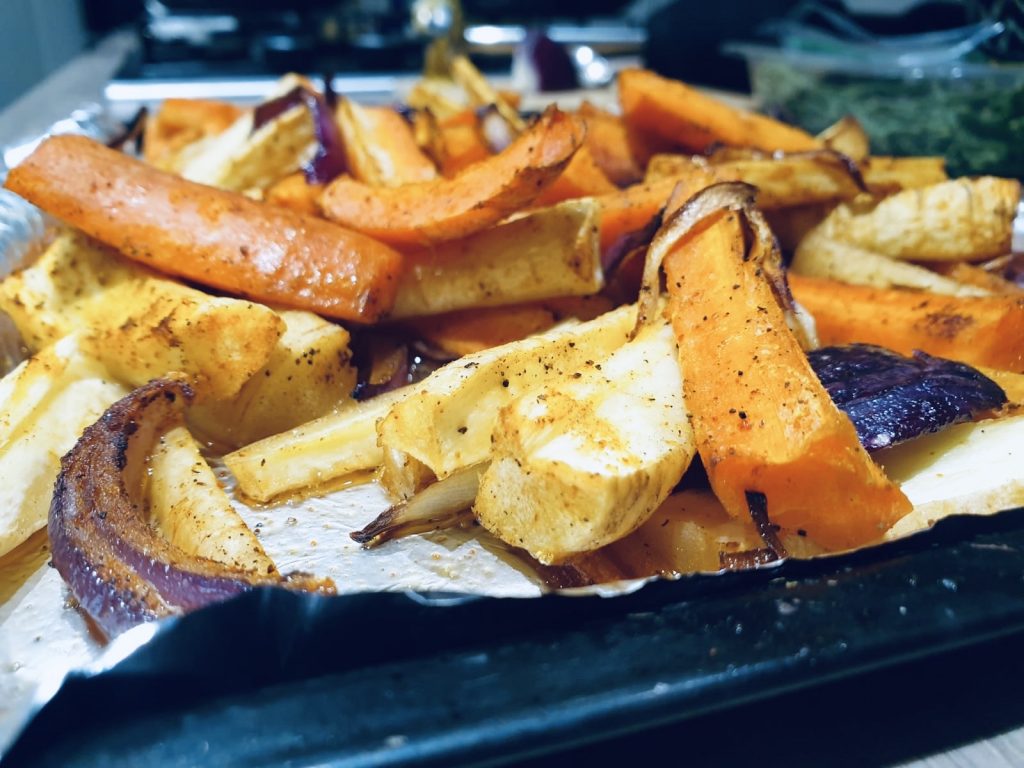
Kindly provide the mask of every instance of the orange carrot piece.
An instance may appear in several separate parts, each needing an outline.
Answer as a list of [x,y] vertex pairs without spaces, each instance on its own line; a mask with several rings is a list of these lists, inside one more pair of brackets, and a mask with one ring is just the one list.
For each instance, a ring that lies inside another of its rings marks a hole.
[[635,185],[597,198],[601,211],[600,226],[600,242],[603,255],[623,236],[646,226],[650,221],[667,203],[673,192],[679,187],[683,202],[694,194],[717,180],[711,171],[695,163],[686,173],[661,179],[653,182]]
[[323,189],[322,185],[310,184],[306,179],[304,173],[297,172],[284,177],[276,182],[266,190],[264,199],[269,204],[291,209],[304,214],[315,216],[319,215],[318,199]]
[[631,69],[621,72],[618,80],[619,96],[624,118],[628,126],[672,141],[692,151],[702,152],[716,143],[774,151],[796,152],[823,148],[823,143],[802,130],[761,115],[730,106],[679,81],[664,78],[648,70]]
[[980,297],[957,297],[900,289],[880,289],[791,274],[790,283],[794,296],[815,318],[822,344],[843,344],[857,342],[877,344],[904,354],[917,350],[971,364],[1024,373],[1024,297],[1011,295]]
[[521,339],[551,328],[557,321],[554,313],[539,303],[529,303],[516,305],[467,309],[417,319],[404,323],[417,334],[435,346],[450,354],[462,356]]
[[564,169],[583,140],[583,127],[576,119],[551,107],[539,120],[522,134],[504,151],[467,168],[455,178],[406,185],[395,188],[374,188],[344,177],[337,178],[325,190],[321,203],[325,216],[391,244],[424,245],[466,236],[494,224],[532,202]]
[[438,159],[441,172],[446,178],[453,178],[472,165],[492,157],[493,153],[484,139],[478,121],[471,124],[459,123],[439,126],[440,142],[442,156]]
[[643,171],[633,154],[625,125],[621,117],[584,102],[576,113],[585,121],[587,129],[585,144],[597,165],[614,184],[623,186],[639,182],[643,177]]
[[364,322],[374,321],[391,308],[402,264],[402,255],[377,241],[320,219],[247,199],[241,195],[197,184],[158,170],[82,136],[62,135],[48,139],[8,175],[6,187],[71,225],[148,266],[213,287],[265,301],[314,311],[333,317]]
[[219,134],[228,128],[242,112],[242,108],[229,103],[209,100],[172,98],[164,101],[154,115],[147,120],[144,127],[143,156],[147,162],[158,165],[186,145],[206,136]]
[[851,421],[837,408],[817,378],[792,332],[756,259],[748,259],[739,214],[731,212],[677,242],[664,261],[669,290],[671,315],[678,342],[686,399],[701,456],[713,489],[727,511],[738,519],[748,517],[747,491],[765,494],[770,521],[788,529],[805,531],[812,540],[830,549],[845,549],[876,541],[897,520],[912,509],[909,501],[862,449]]
[[585,143],[577,151],[561,175],[537,197],[533,204],[537,206],[553,205],[566,200],[595,196],[617,192],[618,188],[614,185],[597,165]]

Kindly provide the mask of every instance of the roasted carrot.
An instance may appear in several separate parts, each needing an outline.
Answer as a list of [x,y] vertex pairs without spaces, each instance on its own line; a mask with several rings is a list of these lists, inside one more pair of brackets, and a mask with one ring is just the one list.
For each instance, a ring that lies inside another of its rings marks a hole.
[[410,245],[426,245],[469,235],[493,224],[530,203],[559,176],[583,141],[583,126],[578,120],[553,107],[502,152],[467,168],[455,178],[406,185],[395,188],[374,188],[345,177],[338,178],[327,187],[321,201],[324,212],[329,218],[390,243]]
[[448,178],[454,178],[471,165],[490,158],[494,154],[484,139],[479,121],[473,111],[467,111],[471,122],[461,118],[457,121],[441,123],[438,128],[438,143],[441,157],[436,158],[442,174]]
[[266,190],[264,199],[267,203],[294,210],[301,213],[315,216],[319,215],[318,199],[323,189],[322,185],[310,184],[301,171],[288,175],[276,182]]
[[1024,373],[1024,299],[1019,295],[1001,295],[985,297],[955,297],[910,290],[870,288],[792,274],[790,280],[794,296],[815,318],[820,339],[824,345],[863,342],[877,344],[905,354],[918,350],[967,363]]
[[619,96],[624,118],[628,126],[673,142],[691,151],[702,152],[717,143],[755,148],[767,151],[802,151],[824,148],[823,143],[805,132],[767,117],[730,106],[681,82],[665,78],[647,70],[632,69],[621,72],[618,80]]
[[875,541],[912,506],[863,450],[851,421],[838,410],[814,373],[795,336],[789,331],[782,311],[757,259],[749,258],[739,212],[727,212],[712,224],[681,238],[668,253],[664,263],[670,297],[670,310],[678,342],[686,401],[698,442],[698,449],[716,495],[733,517],[748,516],[747,492],[764,493],[771,522],[793,531],[804,531],[815,542],[830,549],[845,549]]
[[577,151],[559,177],[536,198],[533,205],[544,206],[553,205],[566,200],[595,196],[617,192],[617,188],[597,165],[587,146],[583,145]]
[[693,165],[686,173],[649,183],[640,184],[597,197],[601,212],[600,225],[601,253],[605,254],[622,237],[645,227],[656,214],[663,209],[675,189],[681,186],[688,197],[717,180],[711,171],[699,165]]
[[405,323],[414,333],[447,353],[462,356],[524,338],[551,328],[557,322],[554,313],[536,302],[525,304],[459,310],[439,315],[421,318]]
[[241,108],[229,103],[209,100],[173,98],[164,101],[157,112],[146,121],[144,130],[143,155],[147,162],[160,166],[186,145],[206,136],[219,134],[228,128],[242,112]]
[[597,165],[614,184],[624,186],[640,181],[644,173],[633,155],[625,125],[621,117],[584,102],[580,107],[577,113],[585,122],[587,129],[585,144]]
[[391,305],[402,264],[401,254],[366,236],[310,216],[250,200],[244,196],[180,179],[81,136],[63,135],[48,139],[8,175],[6,187],[58,218],[148,266],[213,287],[259,300],[310,310],[333,317],[368,322],[379,318]]

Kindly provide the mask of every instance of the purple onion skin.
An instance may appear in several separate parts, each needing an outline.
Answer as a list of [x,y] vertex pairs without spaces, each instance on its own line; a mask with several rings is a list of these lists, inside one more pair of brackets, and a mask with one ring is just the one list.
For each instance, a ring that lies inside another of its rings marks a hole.
[[858,344],[844,347],[830,347],[808,352],[809,362],[836,405],[849,416],[864,447],[869,450],[885,448],[927,433],[936,432],[949,425],[971,420],[977,413],[1002,406],[1008,398],[998,385],[970,366],[917,352],[909,358],[877,346]]
[[579,80],[575,66],[567,51],[540,30],[530,29],[521,45],[524,58],[532,67],[536,75],[538,91],[545,92],[573,90],[579,88]]
[[297,86],[285,94],[261,104],[255,108],[253,119],[253,133],[294,106],[303,105],[309,110],[314,122],[314,129],[318,146],[315,155],[303,169],[307,180],[311,184],[326,184],[347,170],[343,140],[332,110],[325,97],[303,86]]
[[[80,605],[108,638],[142,622],[191,610],[234,596],[258,585],[282,584],[287,581],[280,574],[245,571],[183,552],[158,534],[145,519],[143,489],[146,461],[161,433],[182,422],[185,404],[193,396],[190,388],[180,381],[158,380],[139,388],[109,408],[99,421],[88,428],[72,450],[63,457],[51,504],[48,523],[52,561]],[[298,588],[317,588],[313,580],[297,583]]]
[[1024,289],[1024,253],[1014,253],[1007,262],[1002,272],[1002,277],[1007,280]]

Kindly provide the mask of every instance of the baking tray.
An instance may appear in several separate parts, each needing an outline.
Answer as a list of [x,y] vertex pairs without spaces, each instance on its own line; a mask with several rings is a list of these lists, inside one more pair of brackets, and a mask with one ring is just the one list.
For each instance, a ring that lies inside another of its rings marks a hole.
[[1024,631],[1024,508],[989,517],[953,517],[914,537],[845,555],[738,572],[653,582],[633,593],[612,598],[563,594],[524,600],[413,593],[367,594],[327,598],[266,588],[143,631],[149,641],[102,673],[73,673],[32,721],[3,761],[3,766],[334,765],[355,766],[499,764],[684,719]]
[[921,535],[843,556],[782,564],[742,573],[708,574],[649,583],[633,593],[612,597],[566,593],[536,598],[504,599],[420,593],[368,593],[327,598],[265,588],[191,615],[137,628],[110,646],[97,662],[70,675],[40,709],[2,760],[2,765],[131,765],[256,764],[423,765],[496,764],[701,715],[1024,631],[1024,509],[989,518],[950,518]]

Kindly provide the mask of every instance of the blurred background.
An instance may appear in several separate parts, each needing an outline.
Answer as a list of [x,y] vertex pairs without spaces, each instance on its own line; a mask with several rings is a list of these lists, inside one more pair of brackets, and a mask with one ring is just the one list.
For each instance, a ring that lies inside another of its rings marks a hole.
[[[283,72],[294,68],[308,73],[414,71],[421,65],[423,41],[454,20],[446,0],[98,0],[4,0],[0,5],[0,24],[6,40],[0,50],[0,109],[80,52],[120,28],[130,27],[139,38],[138,54],[126,65],[125,76],[147,78]],[[601,55],[638,54],[660,72],[700,83],[742,91],[749,86],[744,60],[721,54],[722,41],[752,38],[768,19],[780,18],[804,6],[824,6],[850,15],[865,28],[883,33],[928,31],[963,24],[985,11],[985,1],[835,0],[809,4],[783,0],[736,0],[710,3],[703,0],[471,0],[463,0],[464,20],[477,50],[492,68],[508,67],[509,46],[521,39],[522,28],[554,26],[556,40],[568,44],[589,43]],[[1001,13],[1019,13],[1019,0],[994,0]]]
[[[0,0],[0,28],[6,33],[0,51],[0,110],[12,104],[23,117],[42,114],[45,88],[35,86],[62,67],[81,77],[63,78],[62,100],[74,104],[91,48],[112,67],[101,70],[106,102],[117,119],[169,96],[192,96],[254,102],[268,92],[275,77],[289,71],[332,77],[336,89],[363,101],[389,102],[423,66],[425,46],[441,36],[466,50],[496,84],[529,92],[609,86],[618,68],[639,65],[703,86],[752,95],[760,109],[815,133],[850,113],[867,129],[876,151],[892,154],[943,154],[952,172],[997,172],[1024,178],[1024,15],[1024,0],[559,0],[323,0]],[[35,98],[30,110],[21,97],[31,88]],[[6,130],[24,118],[7,116]]]

